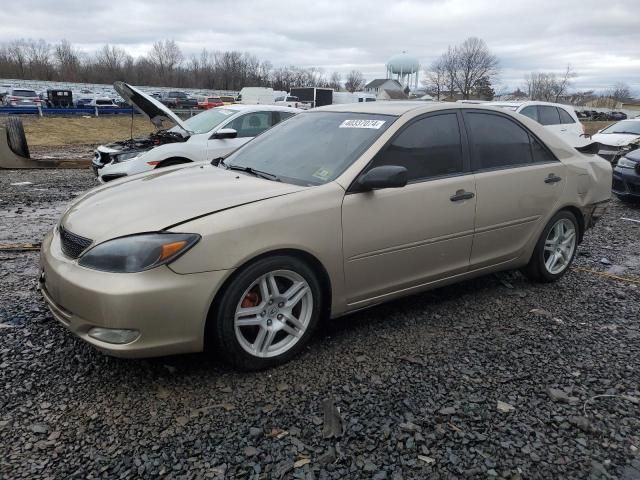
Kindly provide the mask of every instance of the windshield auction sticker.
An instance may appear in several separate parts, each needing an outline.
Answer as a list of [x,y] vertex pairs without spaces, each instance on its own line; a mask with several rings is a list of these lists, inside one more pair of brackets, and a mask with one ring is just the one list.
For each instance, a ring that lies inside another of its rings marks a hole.
[[385,122],[386,121],[380,120],[353,119],[351,120],[346,120],[341,123],[338,128],[353,128],[376,129],[380,129]]

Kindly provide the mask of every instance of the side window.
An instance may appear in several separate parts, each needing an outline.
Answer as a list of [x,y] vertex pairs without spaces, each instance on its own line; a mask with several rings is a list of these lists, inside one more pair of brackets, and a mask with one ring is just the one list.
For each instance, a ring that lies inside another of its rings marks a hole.
[[522,165],[532,163],[532,156],[528,132],[513,121],[500,115],[471,112],[465,115],[465,121],[470,133],[472,150],[477,169],[488,169]]
[[243,115],[235,119],[228,127],[235,129],[238,133],[237,138],[241,138],[254,137],[268,129],[272,126],[272,112],[266,111],[264,112],[254,112]]
[[274,125],[291,117],[295,115],[294,113],[290,112],[273,112],[273,123]]
[[410,124],[373,160],[372,167],[384,165],[397,165],[407,167],[409,181],[459,173],[463,172],[463,164],[460,132],[456,113],[449,113],[421,119]]
[[562,108],[558,108],[559,113],[560,115],[560,119],[562,124],[571,124],[575,123],[575,122],[572,116],[566,111]]
[[533,158],[533,161],[538,163],[553,162],[557,161],[555,157],[537,140],[531,136],[530,139]]
[[539,105],[538,108],[539,123],[543,125],[555,125],[560,124],[560,119],[557,108],[552,106],[547,106]]
[[537,106],[527,106],[521,111],[519,113],[528,117],[532,119],[538,123],[538,119]]

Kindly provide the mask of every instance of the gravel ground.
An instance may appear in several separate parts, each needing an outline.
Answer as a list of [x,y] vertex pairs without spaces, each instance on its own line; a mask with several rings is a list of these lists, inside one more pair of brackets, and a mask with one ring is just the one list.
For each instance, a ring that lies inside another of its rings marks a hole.
[[[377,307],[324,325],[306,352],[290,364],[262,373],[240,374],[203,355],[129,361],[109,358],[71,336],[51,318],[35,289],[37,252],[0,254],[0,478],[238,478],[370,479],[519,478],[640,479],[640,284],[631,282],[640,280],[640,225],[620,217],[640,219],[640,208],[614,202],[597,228],[589,233],[579,252],[576,267],[555,285],[534,285],[515,273],[481,278]],[[0,172],[0,242],[37,241],[53,225],[65,203],[95,182],[87,171]],[[614,274],[621,279],[602,276],[593,271]],[[34,182],[25,186],[10,186],[21,181]]]

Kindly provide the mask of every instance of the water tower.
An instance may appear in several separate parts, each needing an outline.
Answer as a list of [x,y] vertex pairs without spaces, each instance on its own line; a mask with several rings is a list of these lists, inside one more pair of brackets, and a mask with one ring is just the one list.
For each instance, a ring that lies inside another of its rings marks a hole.
[[402,53],[391,57],[386,64],[387,74],[387,78],[396,79],[401,83],[403,87],[413,88],[417,89],[418,87],[419,74],[420,66],[417,58],[406,53],[404,50]]

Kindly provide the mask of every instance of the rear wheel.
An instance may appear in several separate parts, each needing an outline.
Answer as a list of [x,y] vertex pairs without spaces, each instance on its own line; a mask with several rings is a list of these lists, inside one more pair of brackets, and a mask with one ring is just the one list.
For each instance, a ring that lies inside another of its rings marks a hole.
[[560,211],[551,219],[543,231],[539,239],[529,263],[522,271],[530,279],[542,282],[552,282],[564,275],[573,261],[577,249],[579,233],[579,226],[574,214],[568,211]]
[[209,320],[209,333],[213,334],[215,345],[222,358],[236,367],[245,370],[258,370],[272,367],[287,362],[301,351],[311,338],[319,320],[323,299],[320,284],[314,272],[307,264],[295,257],[280,255],[261,259],[245,268],[232,280],[214,309]]
[[21,119],[13,117],[9,117],[7,120],[6,125],[8,139],[8,143],[11,150],[16,154],[26,158],[30,158],[30,155],[24,130]]

